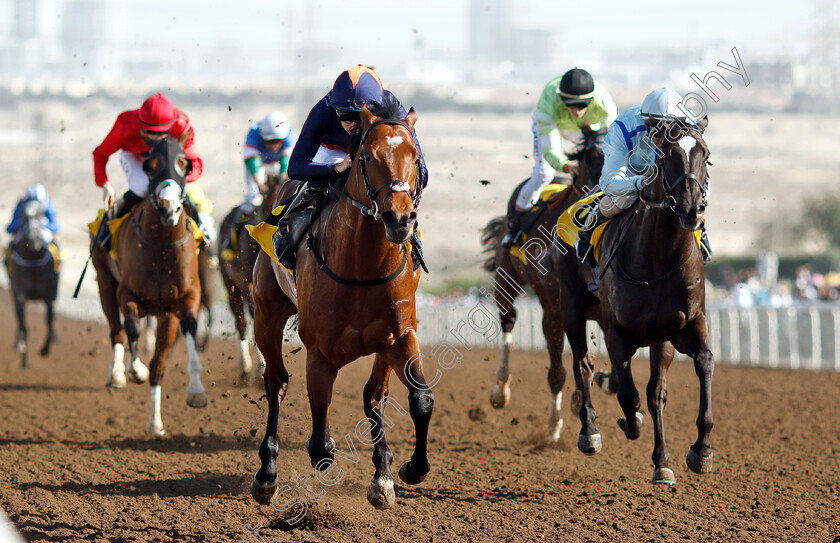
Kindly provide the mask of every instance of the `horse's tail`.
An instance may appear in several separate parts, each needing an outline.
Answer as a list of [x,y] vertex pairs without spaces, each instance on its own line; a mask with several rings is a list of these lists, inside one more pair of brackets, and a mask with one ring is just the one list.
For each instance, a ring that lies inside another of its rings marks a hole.
[[507,219],[504,215],[491,219],[483,229],[481,237],[481,242],[484,248],[483,253],[491,253],[481,267],[488,272],[494,272],[496,265],[496,254],[500,245],[501,241],[506,229]]

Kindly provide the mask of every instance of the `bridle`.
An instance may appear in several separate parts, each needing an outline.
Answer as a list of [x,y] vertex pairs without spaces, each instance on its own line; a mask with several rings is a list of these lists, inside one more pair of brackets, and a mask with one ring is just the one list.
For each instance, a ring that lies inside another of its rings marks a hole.
[[[672,181],[668,179],[668,173],[665,167],[665,154],[656,148],[657,162],[655,170],[661,170],[662,174],[662,183],[665,194],[665,198],[659,202],[650,202],[645,199],[643,194],[644,186],[639,191],[639,198],[643,205],[653,208],[665,209],[676,213],[677,202],[672,193],[678,185],[686,181],[692,181],[696,183],[701,190],[703,206],[707,205],[708,201],[709,175],[707,168],[703,184],[694,173],[685,172],[679,176],[676,180]],[[686,131],[693,131],[700,135],[701,131],[694,129],[687,129]],[[706,160],[707,166],[712,164]]]
[[364,189],[370,201],[369,206],[352,198],[340,190],[330,185],[329,190],[352,205],[358,208],[363,215],[372,217],[378,221],[380,214],[380,210],[376,198],[378,193],[387,186],[388,188],[383,201],[393,193],[400,192],[406,192],[412,200],[415,209],[419,207],[422,191],[422,184],[420,176],[421,166],[421,159],[419,155],[416,162],[417,176],[413,193],[407,181],[400,179],[393,179],[384,183],[377,188],[373,189],[366,169],[365,162],[361,157],[364,143],[375,126],[384,124],[402,126],[408,131],[411,137],[412,129],[404,121],[381,119],[372,123],[362,134],[356,158],[361,170]]

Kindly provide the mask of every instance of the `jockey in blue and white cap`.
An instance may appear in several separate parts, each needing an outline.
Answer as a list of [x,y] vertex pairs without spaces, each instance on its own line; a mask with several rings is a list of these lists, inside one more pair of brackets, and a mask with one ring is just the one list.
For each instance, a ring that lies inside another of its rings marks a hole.
[[42,213],[41,220],[46,228],[43,233],[44,241],[48,243],[52,242],[53,238],[52,234],[57,233],[59,229],[59,225],[57,221],[55,207],[48,195],[45,187],[42,184],[38,183],[30,186],[24,196],[20,198],[14,210],[12,219],[10,223],[7,227],[7,232],[11,234],[17,234],[26,221],[25,211],[27,202],[38,202]]
[[266,181],[266,176],[270,174],[281,179],[286,174],[291,154],[297,140],[295,133],[287,116],[282,111],[271,111],[261,121],[257,121],[252,124],[246,138],[242,156],[244,162],[246,190],[245,203],[240,207],[246,213],[261,205],[263,199],[262,190]]
[[[636,201],[647,173],[655,167],[661,137],[657,138],[656,128],[676,122],[692,126],[698,122],[683,105],[683,97],[671,88],[661,87],[649,93],[640,105],[633,106],[622,112],[610,126],[604,141],[605,160],[599,184],[604,196],[587,216],[586,224],[580,230],[576,250],[580,260],[594,266],[594,256],[590,241],[592,233],[599,224],[632,206]],[[710,259],[711,253],[704,222],[701,242],[705,260]]]

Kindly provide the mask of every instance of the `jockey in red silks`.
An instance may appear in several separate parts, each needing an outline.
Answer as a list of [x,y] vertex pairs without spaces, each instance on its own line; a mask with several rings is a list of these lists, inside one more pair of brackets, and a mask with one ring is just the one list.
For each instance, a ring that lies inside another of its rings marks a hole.
[[[128,110],[120,114],[111,130],[100,145],[93,151],[95,184],[103,189],[104,204],[108,212],[107,220],[123,216],[148,194],[148,178],[142,167],[143,161],[156,141],[164,137],[176,138],[184,149],[185,155],[192,163],[192,169],[186,178],[186,182],[192,182],[199,178],[203,171],[203,164],[194,142],[194,130],[187,115],[174,107],[170,99],[159,93],[146,99],[140,109]],[[128,181],[129,189],[117,202],[115,190],[106,175],[106,167],[109,157],[119,151],[120,162]],[[185,193],[184,202],[186,211],[196,222],[204,234],[203,246],[209,246],[209,233],[204,225],[194,204]],[[106,227],[100,232],[99,243],[108,248],[110,244],[110,233]]]

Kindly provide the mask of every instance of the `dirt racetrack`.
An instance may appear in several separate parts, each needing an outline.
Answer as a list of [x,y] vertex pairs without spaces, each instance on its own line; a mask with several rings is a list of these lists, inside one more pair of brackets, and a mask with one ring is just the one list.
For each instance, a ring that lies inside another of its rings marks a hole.
[[[103,325],[58,318],[59,345],[47,359],[32,353],[29,369],[23,370],[13,349],[14,323],[7,292],[0,293],[0,457],[0,505],[29,541],[349,541],[840,541],[840,374],[718,366],[714,380],[715,470],[704,477],[688,472],[683,460],[696,432],[697,381],[690,364],[675,362],[670,373],[670,399],[666,413],[667,434],[677,485],[671,488],[651,485],[652,425],[647,417],[640,441],[626,441],[615,423],[620,411],[615,398],[595,391],[605,449],[597,457],[584,457],[575,446],[579,423],[564,404],[566,428],[558,446],[544,445],[549,396],[545,379],[547,356],[541,353],[513,353],[513,403],[501,412],[489,407],[488,395],[495,371],[496,352],[472,352],[435,387],[436,402],[430,435],[431,475],[418,487],[396,484],[397,505],[389,511],[375,511],[364,498],[371,475],[370,448],[355,440],[360,462],[338,459],[345,475],[337,486],[323,487],[312,476],[309,491],[324,494],[317,504],[310,498],[308,515],[292,528],[272,506],[257,506],[247,489],[258,465],[257,446],[264,430],[265,410],[261,388],[237,384],[236,343],[213,339],[203,357],[210,406],[196,410],[185,406],[186,348],[180,341],[172,351],[164,388],[163,418],[170,437],[150,440],[145,434],[149,403],[149,385],[132,385],[120,392],[104,388],[110,351]],[[291,387],[281,412],[279,473],[282,486],[313,473],[302,445],[311,428],[303,378],[304,352],[290,355]],[[364,359],[340,372],[331,415],[332,434],[343,450],[342,439],[362,417],[361,393],[371,362]],[[409,457],[414,440],[410,418],[396,413],[388,437],[395,456],[393,473]],[[29,309],[30,346],[45,337],[41,311]],[[647,374],[646,361],[637,360],[636,378],[642,392]],[[405,406],[406,390],[393,379],[391,395]],[[260,524],[259,539],[245,530]],[[565,397],[570,398],[573,383],[568,379]]]

